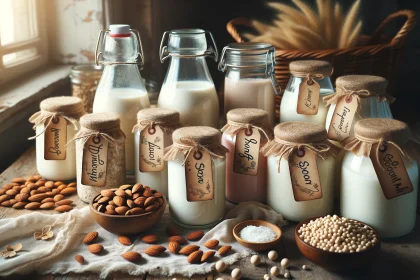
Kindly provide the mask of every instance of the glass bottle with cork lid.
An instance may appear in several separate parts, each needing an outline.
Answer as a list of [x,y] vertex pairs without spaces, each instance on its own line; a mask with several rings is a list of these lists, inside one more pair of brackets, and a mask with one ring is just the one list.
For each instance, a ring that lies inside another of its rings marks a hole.
[[[160,47],[160,57],[162,64],[166,59],[171,58],[170,64],[163,84],[160,93],[158,101],[158,107],[173,109],[180,113],[180,118],[182,126],[208,126],[216,128],[219,127],[219,106],[217,93],[209,71],[207,65],[205,58],[210,57],[217,61],[218,57],[217,47],[211,33],[200,29],[177,29],[179,30],[166,31],[163,35]],[[207,35],[210,39],[211,46],[208,46],[207,39]],[[167,46],[165,45],[167,39]]]
[[219,71],[226,72],[224,88],[224,110],[225,114],[232,109],[241,108],[257,108],[267,111],[269,122],[273,127],[275,123],[275,94],[280,94],[281,90],[278,82],[276,79],[274,71],[275,63],[275,49],[272,45],[264,43],[246,42],[248,43],[231,43],[223,49],[218,67]]
[[300,60],[291,62],[289,66],[291,76],[282,98],[280,106],[280,122],[299,121],[312,122],[324,126],[328,110],[322,98],[329,95],[334,92],[333,86],[330,79],[333,70],[331,65],[328,61],[314,60]]
[[[130,29],[129,25],[120,24],[122,25],[110,25],[109,30],[103,31],[99,35],[95,57],[97,64],[104,64],[104,70],[96,92],[93,107],[93,113],[104,112],[115,112],[119,114],[121,123],[121,129],[126,135],[130,135],[133,127],[137,123],[136,115],[139,110],[150,107],[149,98],[142,78],[139,71],[138,66],[144,66],[144,57],[139,33],[135,30]],[[126,156],[125,156],[127,172],[134,173],[134,141],[133,137],[127,137],[125,150]]]
[[376,229],[382,238],[395,238],[409,233],[415,227],[419,172],[418,164],[408,152],[407,145],[410,135],[410,130],[406,124],[398,120],[379,118],[371,118],[358,121],[354,127],[354,135],[347,138],[342,142],[346,151],[342,166],[341,191],[341,215],[367,223]]

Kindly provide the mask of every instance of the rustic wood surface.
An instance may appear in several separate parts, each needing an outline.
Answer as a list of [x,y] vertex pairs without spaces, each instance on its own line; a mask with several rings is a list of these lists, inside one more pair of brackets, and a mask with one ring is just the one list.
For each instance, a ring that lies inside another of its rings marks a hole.
[[[296,224],[293,223],[282,228],[283,232],[282,242],[276,248],[279,254],[279,259],[275,262],[268,260],[265,253],[261,254],[263,261],[258,267],[254,267],[250,262],[249,258],[242,260],[235,264],[230,266],[223,274],[213,273],[205,276],[199,275],[190,279],[205,280],[210,280],[219,278],[230,279],[230,271],[235,268],[240,268],[243,274],[242,279],[263,279],[263,275],[269,272],[270,268],[275,265],[279,265],[281,258],[286,257],[290,259],[291,263],[290,271],[291,279],[322,279],[326,280],[339,279],[414,279],[420,279],[420,223],[417,223],[414,231],[405,237],[394,240],[383,241],[380,255],[374,262],[371,267],[342,273],[331,273],[311,263],[303,257],[297,248],[294,239],[294,228]],[[15,177],[26,177],[36,174],[35,157],[35,149],[32,148],[27,151],[11,166],[0,175],[0,185],[8,182]],[[46,279],[63,280],[84,279],[89,280],[98,278],[98,274],[90,273],[76,274],[72,273],[64,275],[39,275],[34,273],[25,277],[25,279]],[[139,276],[130,276],[121,272],[116,272],[108,278],[111,279],[143,279],[150,280],[171,279],[174,277],[162,277],[149,275]],[[0,218],[5,218],[16,217],[29,212],[28,210],[17,210],[10,208],[0,208]],[[72,198],[75,202],[77,207],[85,206],[75,194]],[[22,276],[17,275],[6,279],[23,279]],[[309,269],[305,271],[301,269],[303,264],[307,265]],[[281,277],[272,277],[272,279],[284,279]],[[189,279],[184,277],[175,277],[178,279]],[[4,246],[2,245],[0,237],[0,246]]]

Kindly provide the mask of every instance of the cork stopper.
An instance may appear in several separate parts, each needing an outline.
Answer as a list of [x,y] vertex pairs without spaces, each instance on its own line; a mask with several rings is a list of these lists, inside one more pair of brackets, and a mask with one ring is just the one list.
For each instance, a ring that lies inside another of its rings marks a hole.
[[43,111],[47,111],[53,113],[60,113],[64,115],[81,116],[85,113],[84,108],[83,101],[79,97],[67,96],[61,96],[59,97],[54,97],[48,98],[44,100],[40,103],[40,109]]
[[332,66],[329,62],[325,61],[317,60],[297,60],[299,61],[294,61],[289,64],[289,68],[292,75],[299,77],[305,76],[309,74],[314,75],[321,75],[324,77],[328,77],[331,75],[332,71]]
[[372,96],[386,94],[386,91],[388,83],[386,79],[382,77],[369,75],[348,75],[346,76],[341,76],[336,79],[336,86],[338,90],[342,88],[348,91],[358,92],[359,91],[366,91],[370,93],[369,95]]
[[268,113],[265,111],[260,109],[252,108],[238,108],[240,109],[236,109],[230,110],[227,114],[227,119],[228,121],[232,121],[236,123],[248,124],[261,125],[265,125],[268,121]]
[[217,145],[221,145],[221,133],[216,129],[211,127],[203,126],[192,126],[190,127],[186,127],[180,128],[174,131],[172,136],[174,142],[182,145],[185,144],[183,140],[186,139],[191,139],[198,144],[203,145],[208,145],[212,146]]
[[80,120],[80,123],[83,128],[86,128],[91,130],[100,131],[116,129],[120,129],[120,118],[118,114],[113,112],[104,112],[102,113],[97,113],[87,114],[83,116]]
[[148,109],[143,109],[138,112],[137,117],[138,121],[147,120],[160,123],[179,123],[180,119],[180,114],[176,111],[171,109],[163,108],[146,108]]
[[274,142],[277,139],[291,143],[304,144],[320,142],[327,140],[327,133],[324,127],[317,124],[306,122],[285,122],[277,125],[274,130],[275,138]]
[[363,142],[378,142],[382,140],[395,142],[399,145],[403,145],[407,143],[409,139],[410,135],[410,131],[407,125],[403,122],[396,120],[392,119],[376,118],[367,118],[369,119],[364,119],[357,122],[354,127],[355,138]]

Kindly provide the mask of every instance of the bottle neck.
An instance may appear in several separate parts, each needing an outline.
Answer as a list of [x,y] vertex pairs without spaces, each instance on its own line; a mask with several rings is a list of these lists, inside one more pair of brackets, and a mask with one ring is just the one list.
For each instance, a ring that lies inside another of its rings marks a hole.
[[164,84],[173,82],[182,81],[202,81],[209,82],[213,83],[205,58],[205,57],[188,58],[176,57],[172,57],[170,63],[167,74],[165,78]]

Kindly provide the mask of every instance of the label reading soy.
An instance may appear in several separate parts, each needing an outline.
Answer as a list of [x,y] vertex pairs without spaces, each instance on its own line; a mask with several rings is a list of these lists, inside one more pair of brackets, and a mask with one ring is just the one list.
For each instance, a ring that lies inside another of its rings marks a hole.
[[97,187],[101,187],[105,186],[106,180],[107,167],[108,157],[107,159],[108,151],[108,140],[100,136],[90,136],[87,142],[85,143],[83,151],[82,178],[81,182],[85,185],[88,185]]
[[357,98],[351,95],[349,96],[340,98],[336,105],[331,121],[328,131],[328,138],[332,140],[341,141],[348,137],[349,137],[353,122],[355,114],[357,110],[358,104]]
[[376,147],[374,146],[370,156],[376,173],[384,194],[387,199],[392,199],[399,196],[409,193],[413,191],[413,187],[404,164],[400,155],[398,149],[391,145],[387,145],[380,148],[378,154],[380,163],[378,164],[376,155],[377,151]]
[[251,128],[252,129],[244,129],[239,131],[236,135],[236,140],[234,158],[234,162],[233,171],[236,173],[253,176],[257,175],[258,166],[259,150],[261,137],[259,131]]
[[67,129],[67,122],[65,118],[61,117],[54,117],[51,121],[44,133],[44,160],[65,160],[66,158]]
[[164,170],[164,163],[163,159],[164,153],[164,135],[163,130],[157,125],[153,127],[148,127],[142,131],[140,135],[139,160],[139,168],[140,172],[156,172]]
[[289,169],[293,191],[295,201],[302,201],[313,200],[322,198],[322,191],[316,159],[316,154],[309,150],[305,149],[301,149],[292,153],[289,157]]
[[191,152],[188,156],[185,163],[185,173],[187,192],[187,200],[191,202],[196,201],[214,200],[214,188],[213,179],[212,160],[210,154],[204,152],[198,151],[196,152]]
[[319,101],[320,95],[320,86],[317,82],[310,78],[304,78],[299,87],[298,99],[297,108],[297,113],[305,115],[316,115],[318,112]]

